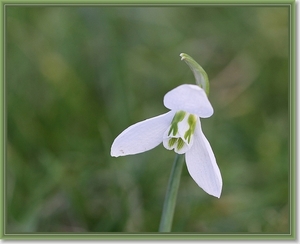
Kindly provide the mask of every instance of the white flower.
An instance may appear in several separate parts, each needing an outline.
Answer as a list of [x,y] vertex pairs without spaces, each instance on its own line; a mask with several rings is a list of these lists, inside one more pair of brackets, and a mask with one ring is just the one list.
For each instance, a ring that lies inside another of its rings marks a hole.
[[185,159],[189,173],[196,183],[207,193],[216,197],[220,197],[222,188],[222,179],[214,154],[208,141],[202,131],[199,117],[204,118],[210,117],[213,113],[213,109],[204,90],[196,85],[189,85],[185,84],[177,87],[166,94],[164,98],[164,105],[171,110],[164,114],[142,121],[131,126],[122,132],[114,141],[111,148],[111,155],[116,157],[141,153],[152,149],[162,143],[166,149],[170,150],[174,149],[176,153],[181,154],[185,153]]

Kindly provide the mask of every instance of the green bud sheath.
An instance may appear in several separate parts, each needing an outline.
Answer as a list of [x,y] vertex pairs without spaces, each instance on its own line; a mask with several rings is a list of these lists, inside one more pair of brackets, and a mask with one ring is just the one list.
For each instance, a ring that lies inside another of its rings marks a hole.
[[193,58],[188,55],[184,53],[182,53],[180,54],[181,60],[184,60],[189,67],[190,67],[193,72],[194,76],[196,80],[196,84],[200,86],[203,90],[204,89],[207,95],[209,94],[209,81],[207,73],[204,70]]

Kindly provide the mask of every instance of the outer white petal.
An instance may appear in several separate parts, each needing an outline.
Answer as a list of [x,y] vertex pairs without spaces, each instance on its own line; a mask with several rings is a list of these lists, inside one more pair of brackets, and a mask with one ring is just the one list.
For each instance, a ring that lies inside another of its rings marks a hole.
[[197,115],[200,117],[205,118],[210,117],[213,113],[213,109],[210,103],[204,90],[196,85],[191,85],[185,84],[177,87],[167,93],[164,97],[164,105],[168,108],[172,110],[177,110],[175,111],[181,110]]
[[219,198],[221,194],[222,188],[222,179],[219,168],[216,162],[214,154],[208,141],[201,130],[200,119],[198,124],[197,122],[197,127],[196,127],[193,145],[189,151],[187,152],[185,157],[188,170],[191,176],[200,187],[209,194]]
[[157,146],[161,143],[163,139],[163,135],[169,126],[175,113],[176,112],[170,111],[170,112],[139,122],[129,127],[120,134],[114,141],[111,148],[111,156],[116,156],[114,157],[136,154],[147,151]]

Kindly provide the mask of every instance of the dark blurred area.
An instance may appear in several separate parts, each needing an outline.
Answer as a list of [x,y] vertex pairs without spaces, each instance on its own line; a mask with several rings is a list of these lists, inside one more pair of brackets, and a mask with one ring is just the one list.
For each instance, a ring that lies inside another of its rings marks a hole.
[[189,54],[204,68],[210,79],[210,99],[215,111],[213,117],[202,120],[203,131],[211,144],[223,177],[223,191],[220,199],[210,196],[197,186],[184,166],[173,225],[173,232],[224,233],[290,233],[290,191],[289,174],[290,166],[289,143],[290,139],[289,108],[289,7],[210,6],[206,5],[169,7],[137,7],[133,6],[111,7],[99,5],[91,7],[69,6],[46,7],[36,6],[6,6],[6,61],[6,116],[7,120],[6,201],[6,233],[49,232],[157,232],[167,184],[175,154],[161,146],[142,154],[117,158],[110,157],[110,148],[114,139],[119,133],[132,124],[168,111],[162,104],[164,94],[178,85],[195,81],[192,72],[178,55],[183,52]]

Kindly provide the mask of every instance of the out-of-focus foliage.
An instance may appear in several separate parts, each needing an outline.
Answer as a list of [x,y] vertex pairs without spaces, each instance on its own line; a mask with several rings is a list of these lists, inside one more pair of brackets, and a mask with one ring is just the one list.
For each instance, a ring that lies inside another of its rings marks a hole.
[[213,117],[202,120],[203,130],[212,146],[223,177],[223,191],[220,200],[208,195],[194,183],[184,166],[174,219],[173,232],[225,233],[290,233],[289,130],[289,16],[287,7],[206,6],[174,7],[110,7],[104,6],[82,7],[78,6],[66,7],[6,6],[6,88],[7,122],[6,201],[7,233],[38,232],[157,232],[166,188],[175,152],[165,150],[162,145],[146,153],[113,159],[110,155],[110,147],[115,137],[129,125],[168,111],[162,104],[164,93],[183,83],[194,83],[194,77],[188,66],[180,60],[179,53],[184,52],[192,56],[206,71],[210,79],[210,99],[215,111]]

